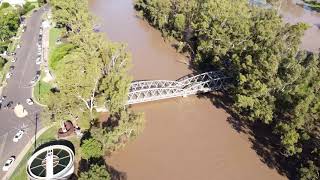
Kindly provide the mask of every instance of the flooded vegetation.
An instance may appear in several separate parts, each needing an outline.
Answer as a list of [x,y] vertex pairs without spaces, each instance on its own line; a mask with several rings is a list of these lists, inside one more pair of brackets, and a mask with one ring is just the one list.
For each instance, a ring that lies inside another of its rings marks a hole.
[[[244,127],[241,131],[241,123],[232,120],[231,115],[218,103],[219,97],[213,98],[192,96],[185,98],[179,98],[137,105],[132,106],[133,110],[144,112],[146,120],[146,127],[143,133],[122,150],[107,158],[109,165],[121,172],[130,180],[153,179],[239,179],[288,179],[276,158],[279,154],[272,156],[271,149],[264,147],[255,141],[256,135],[248,135]],[[158,79],[173,80],[193,72],[188,66],[189,60],[177,52],[170,44],[165,42],[160,32],[152,27],[145,21],[137,17],[131,0],[91,0],[90,5],[91,11],[101,20],[101,29],[110,40],[127,44],[128,48],[132,55],[133,66],[130,73],[135,80]],[[292,23],[304,21],[297,21],[298,17],[294,16],[295,11],[285,10],[291,7],[283,5],[280,11],[286,21]],[[314,33],[308,34],[312,29],[307,31],[301,46],[309,50],[318,49],[307,39],[314,39]],[[317,24],[316,19],[312,20],[316,15],[307,16],[314,28]],[[301,9],[292,3],[292,7]],[[260,138],[266,135],[260,134]]]

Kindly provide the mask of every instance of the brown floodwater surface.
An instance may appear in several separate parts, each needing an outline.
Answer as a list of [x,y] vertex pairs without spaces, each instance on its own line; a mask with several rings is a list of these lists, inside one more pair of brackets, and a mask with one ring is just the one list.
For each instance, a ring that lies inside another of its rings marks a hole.
[[134,9],[130,1],[126,0],[90,0],[91,8],[94,13],[102,23],[101,31],[102,29],[112,41],[121,42],[127,44],[129,50],[132,54],[134,68],[130,72],[136,80],[149,79],[170,79],[174,80],[191,72],[187,66],[183,63],[187,61],[185,57],[175,52],[175,50],[166,44],[161,36],[160,32],[154,30],[145,22],[136,18]]
[[303,4],[303,2],[298,0],[283,0],[281,6],[280,13],[282,16],[285,22],[287,22],[291,24],[295,24],[301,22],[307,23],[310,27],[305,33],[303,38],[302,39],[301,48],[310,51],[319,51],[320,45],[320,13],[312,10]]
[[[252,143],[248,140],[248,136],[235,131],[227,121],[229,115],[222,109],[215,107],[209,99],[192,96],[185,98],[178,98],[136,105],[132,106],[134,110],[144,112],[146,120],[146,127],[142,134],[124,148],[107,159],[107,163],[119,171],[126,173],[129,180],[270,180],[287,179],[264,163],[252,148]],[[135,80],[150,79],[166,79],[173,80],[192,72],[182,61],[186,62],[188,60],[178,53],[168,44],[164,42],[159,32],[135,16],[135,12],[131,0],[90,0],[90,7],[91,11],[100,18],[102,29],[111,40],[126,43],[132,55],[133,67],[131,73]]]

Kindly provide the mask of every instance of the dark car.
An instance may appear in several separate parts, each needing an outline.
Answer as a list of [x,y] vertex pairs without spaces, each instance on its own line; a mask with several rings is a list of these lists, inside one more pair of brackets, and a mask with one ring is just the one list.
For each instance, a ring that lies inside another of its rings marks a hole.
[[15,70],[14,69],[14,66],[10,66],[9,69],[11,71]]
[[5,107],[3,108],[8,109],[13,105],[13,101],[9,101],[5,106]]

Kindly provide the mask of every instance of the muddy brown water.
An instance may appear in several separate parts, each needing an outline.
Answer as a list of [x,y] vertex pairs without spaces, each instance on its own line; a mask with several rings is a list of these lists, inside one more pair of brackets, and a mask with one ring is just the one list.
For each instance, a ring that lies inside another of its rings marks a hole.
[[[254,151],[247,135],[239,133],[226,121],[229,116],[223,109],[215,107],[209,99],[192,96],[185,98],[178,98],[136,105],[132,109],[145,112],[146,126],[142,134],[124,148],[107,159],[107,163],[119,171],[125,172],[129,180],[249,180],[271,180],[286,179],[275,170],[267,166]],[[90,0],[91,11],[101,19],[102,29],[112,41],[123,42],[127,44],[129,49],[132,54],[133,66],[131,73],[135,80],[150,79],[163,79],[174,80],[192,72],[183,62],[188,61],[173,49],[170,45],[164,42],[160,33],[141,20],[136,17],[131,0]]]
[[301,48],[310,51],[319,52],[320,44],[320,13],[312,10],[305,5],[304,5],[302,1],[298,0],[283,0],[282,3],[280,13],[282,16],[285,22],[287,22],[291,24],[296,24],[294,23],[302,22],[307,23],[310,27],[305,33],[303,38],[302,39]]

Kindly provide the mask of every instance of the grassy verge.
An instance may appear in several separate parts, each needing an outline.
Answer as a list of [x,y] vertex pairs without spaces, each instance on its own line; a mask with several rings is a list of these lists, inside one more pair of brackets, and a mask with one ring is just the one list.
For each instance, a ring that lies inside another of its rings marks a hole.
[[[33,93],[35,100],[44,105],[49,103],[48,102],[49,98],[52,87],[52,85],[51,83],[47,83],[43,81],[42,80],[43,77],[41,77],[40,81],[38,81],[34,88]],[[61,34],[61,29],[55,28],[51,28],[49,34],[49,53],[50,55],[57,47],[56,42],[59,37]],[[50,63],[50,59],[51,55],[49,57],[49,61]]]
[[39,80],[35,86],[33,91],[35,100],[41,103],[42,104],[48,104],[48,102],[50,94],[52,87],[52,85],[41,80],[40,81]]
[[[32,154],[34,149],[34,146],[31,147],[31,148],[22,160],[19,165],[15,170],[10,179],[11,180],[27,180],[28,178],[26,171],[26,167],[28,159]],[[55,126],[49,129],[40,136],[37,140],[38,143],[36,144],[40,145],[39,142],[46,142],[51,140],[55,140],[56,138],[57,128],[59,127]]]
[[316,1],[312,0],[303,0],[303,2],[307,4],[307,6],[314,10],[319,11],[320,11],[320,3]]
[[51,53],[57,46],[56,42],[59,37],[61,34],[61,29],[57,28],[51,28],[49,34],[49,54],[51,54]]

